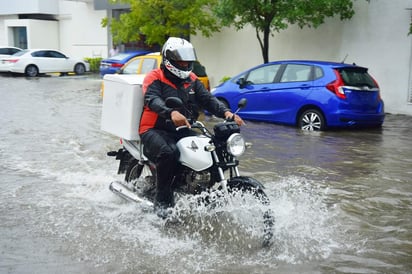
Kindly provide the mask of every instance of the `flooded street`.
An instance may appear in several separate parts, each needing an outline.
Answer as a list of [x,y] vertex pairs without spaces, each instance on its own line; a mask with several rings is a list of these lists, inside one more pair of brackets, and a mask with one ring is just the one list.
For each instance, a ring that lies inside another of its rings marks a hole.
[[[42,77],[31,79],[0,74],[0,273],[411,273],[412,265],[412,116],[387,115],[383,128],[378,130],[304,132],[291,127],[248,121],[241,133],[254,145],[241,159],[241,174],[254,177],[265,185],[275,217],[273,246],[265,249],[256,245],[250,231],[240,231],[236,228],[226,227],[231,233],[223,234],[215,232],[228,224],[217,224],[209,217],[196,216],[199,223],[189,222],[179,225],[167,225],[148,208],[123,201],[108,190],[109,182],[121,178],[117,175],[118,161],[106,156],[106,152],[120,148],[119,139],[100,130],[101,100],[99,93],[101,79],[97,77]],[[206,124],[217,121],[206,116]]]

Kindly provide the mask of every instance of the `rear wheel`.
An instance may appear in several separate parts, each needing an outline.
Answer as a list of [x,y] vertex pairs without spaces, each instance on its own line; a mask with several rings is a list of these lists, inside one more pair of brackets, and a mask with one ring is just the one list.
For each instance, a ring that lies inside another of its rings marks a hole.
[[132,184],[135,192],[140,196],[148,199],[152,201],[154,200],[155,189],[156,181],[156,170],[155,165],[147,161],[140,165],[138,160],[134,159],[135,160],[131,161],[126,171],[125,177],[125,181]]
[[38,68],[34,65],[30,65],[26,67],[25,71],[25,75],[29,77],[35,77],[37,76],[39,72]]
[[264,188],[262,184],[253,178],[249,177],[239,176],[241,177],[234,177],[228,181],[228,189],[230,193],[235,193],[233,192],[239,191],[243,193],[247,193],[251,194],[255,197],[258,202],[265,206],[262,213],[263,223],[263,239],[262,244],[265,248],[272,244],[273,232],[274,218],[273,213],[269,207],[270,201],[263,189]]
[[320,131],[325,129],[326,127],[325,123],[325,119],[323,115],[319,110],[313,109],[308,109],[303,112],[299,117],[298,122],[298,127],[303,130],[314,131]]

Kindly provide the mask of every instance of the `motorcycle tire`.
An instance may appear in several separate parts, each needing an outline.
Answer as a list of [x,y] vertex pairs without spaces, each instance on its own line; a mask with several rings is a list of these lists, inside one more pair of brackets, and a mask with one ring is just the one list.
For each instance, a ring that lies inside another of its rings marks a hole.
[[[229,180],[228,181],[227,185],[229,193],[235,191],[239,191],[251,193],[254,195],[259,202],[266,206],[270,206],[270,201],[265,192],[264,191],[264,186],[260,182],[253,178],[244,176],[238,176],[240,177],[235,177]],[[272,242],[273,234],[273,228],[275,219],[274,218],[273,213],[270,208],[266,208],[268,209],[263,213],[263,237],[262,246],[267,247],[271,246]]]
[[154,200],[156,181],[156,168],[154,164],[150,162],[144,162],[144,164],[140,164],[138,160],[134,159],[129,165],[126,171],[125,177],[125,181],[133,185],[133,189],[136,193],[138,195],[142,197],[146,198],[151,201],[155,201]]

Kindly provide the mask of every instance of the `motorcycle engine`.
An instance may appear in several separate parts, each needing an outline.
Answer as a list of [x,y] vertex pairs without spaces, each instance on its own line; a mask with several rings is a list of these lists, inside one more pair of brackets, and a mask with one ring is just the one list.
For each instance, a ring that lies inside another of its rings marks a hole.
[[197,194],[209,188],[210,184],[211,177],[210,172],[206,171],[197,172],[190,170],[188,170],[185,174],[185,190],[189,193],[193,194]]

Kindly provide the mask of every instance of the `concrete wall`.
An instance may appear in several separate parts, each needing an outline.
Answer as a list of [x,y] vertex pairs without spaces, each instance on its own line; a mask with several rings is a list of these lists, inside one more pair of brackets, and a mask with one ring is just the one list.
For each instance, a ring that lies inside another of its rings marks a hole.
[[17,19],[17,16],[13,15],[9,15],[11,16],[0,16],[0,46],[8,46],[13,44],[9,43],[9,40],[12,41],[12,39],[9,39],[8,32],[8,30],[6,26],[6,20],[15,19]]
[[0,15],[17,14],[58,14],[58,0],[0,0]]
[[[347,55],[346,62],[368,67],[370,72],[376,79],[380,85],[387,112],[412,115],[412,105],[409,101],[410,92],[412,85],[410,77],[411,71],[411,57],[412,36],[407,36],[411,17],[412,0],[371,0],[369,4],[365,1],[355,1],[355,16],[349,21],[341,21],[337,19],[327,19],[325,24],[316,29],[305,28],[301,29],[293,25],[286,30],[275,34],[270,41],[269,60],[292,59],[316,59],[334,61],[342,61]],[[196,36],[190,39],[196,48],[199,59],[206,67],[213,87],[225,76],[233,76],[244,70],[264,62],[254,29],[250,27],[237,32],[232,29],[225,29],[210,38]]]
[[101,27],[101,21],[106,15],[106,11],[95,11],[92,2],[72,1],[60,1],[60,2],[59,28],[60,36],[60,49],[69,55],[80,58],[87,57],[94,57],[98,56],[102,57],[106,57],[108,52],[107,37],[107,29]]
[[10,19],[4,21],[5,44],[12,45],[13,40],[12,29],[14,27],[26,27],[27,33],[28,48],[48,48],[57,49],[59,48],[58,39],[58,21],[50,21],[27,19]]
[[[28,48],[47,48],[58,49],[70,56],[79,58],[90,57],[106,57],[108,53],[108,47],[107,28],[101,28],[101,21],[106,15],[106,11],[98,11],[94,10],[93,1],[44,0],[40,1],[31,0],[27,1],[15,1],[8,10],[15,11],[22,11],[31,10],[23,7],[25,2],[28,7],[32,7],[32,14],[39,10],[47,10],[44,6],[50,1],[59,8],[53,12],[56,20],[18,19],[17,14],[5,15],[0,15],[0,45],[13,45],[13,39],[11,27],[23,26],[27,28]],[[1,4],[5,0],[0,0]]]

